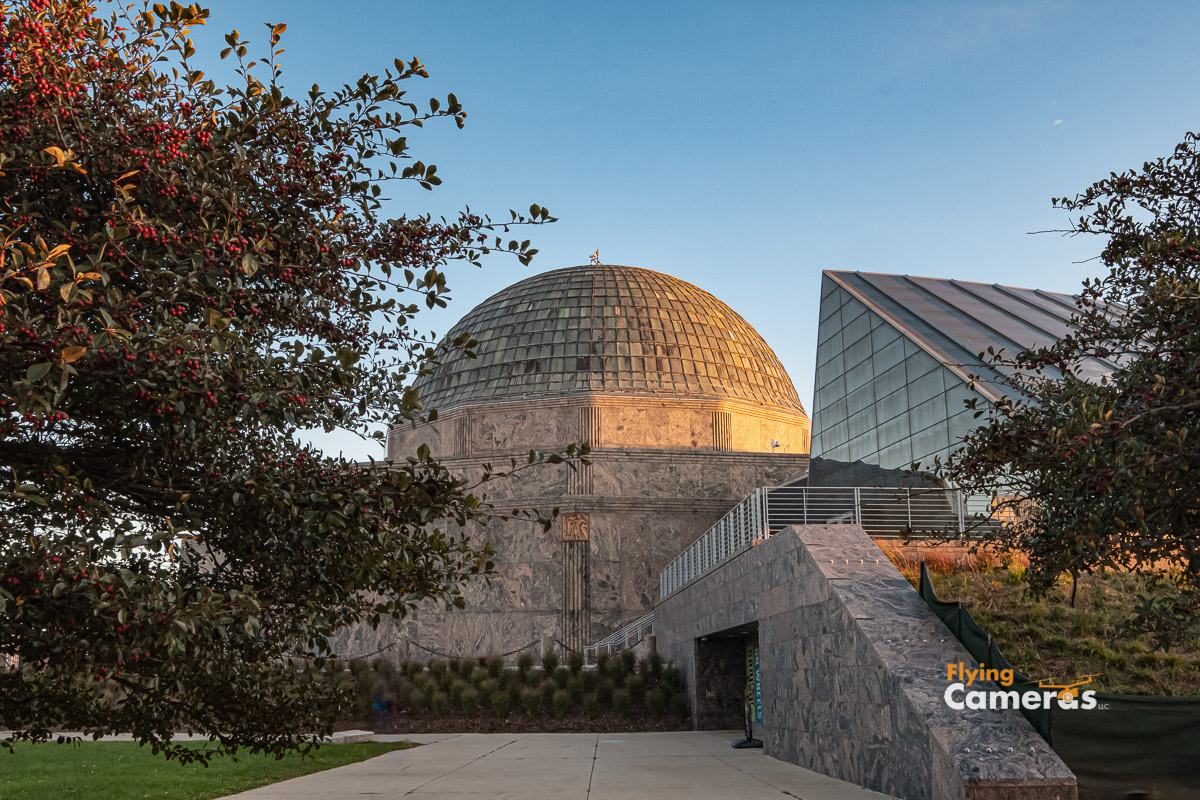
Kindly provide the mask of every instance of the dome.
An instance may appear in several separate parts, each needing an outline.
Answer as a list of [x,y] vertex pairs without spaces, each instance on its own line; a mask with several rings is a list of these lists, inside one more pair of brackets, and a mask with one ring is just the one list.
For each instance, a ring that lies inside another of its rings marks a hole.
[[744,319],[716,297],[680,279],[646,269],[611,265],[588,265],[551,271],[517,282],[476,306],[447,333],[446,342],[466,332],[479,342],[474,359],[459,350],[448,354],[432,373],[419,379],[416,385],[424,406],[446,410],[465,405],[539,397],[583,394],[731,399],[804,413],[795,388],[773,351]]

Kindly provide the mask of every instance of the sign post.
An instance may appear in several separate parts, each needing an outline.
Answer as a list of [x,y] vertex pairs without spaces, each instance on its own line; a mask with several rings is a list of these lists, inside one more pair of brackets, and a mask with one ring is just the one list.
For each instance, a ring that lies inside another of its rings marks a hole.
[[746,657],[745,708],[745,738],[732,742],[732,747],[736,749],[763,748],[763,742],[753,737],[753,724],[755,720],[761,722],[761,681],[759,671],[759,649],[758,644],[748,642],[746,646]]

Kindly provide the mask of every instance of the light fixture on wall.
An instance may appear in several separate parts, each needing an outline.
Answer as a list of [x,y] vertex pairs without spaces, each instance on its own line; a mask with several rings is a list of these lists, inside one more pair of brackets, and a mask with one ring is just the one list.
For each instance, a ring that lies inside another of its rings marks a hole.
[[772,439],[770,443],[770,447],[772,452],[777,448],[782,446],[780,442],[774,439]]

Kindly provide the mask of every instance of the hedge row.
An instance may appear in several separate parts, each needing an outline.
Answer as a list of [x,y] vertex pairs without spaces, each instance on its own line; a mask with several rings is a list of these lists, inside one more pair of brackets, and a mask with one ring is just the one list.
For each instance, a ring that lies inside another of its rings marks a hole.
[[516,712],[532,718],[552,717],[560,720],[578,714],[590,720],[609,710],[622,717],[683,718],[690,714],[680,671],[656,654],[639,661],[630,650],[613,659],[601,654],[594,669],[584,669],[583,657],[573,653],[563,666],[552,651],[541,656],[539,670],[532,655],[522,653],[515,669],[507,668],[501,657],[441,661],[405,661],[398,666],[386,659],[352,662],[337,680],[350,682],[365,719],[382,713],[403,713],[415,718],[472,718],[487,716],[503,719]]

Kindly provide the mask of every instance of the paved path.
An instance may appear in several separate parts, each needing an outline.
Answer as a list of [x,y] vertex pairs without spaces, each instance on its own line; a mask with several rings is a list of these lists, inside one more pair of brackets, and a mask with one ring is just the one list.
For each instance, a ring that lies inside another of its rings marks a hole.
[[376,736],[375,740],[425,742],[421,746],[235,795],[238,800],[337,800],[344,798],[435,800],[634,800],[786,800],[887,800],[883,796],[762,755],[762,750],[733,750],[729,743],[741,735],[737,732],[675,732],[620,734],[487,734]]

